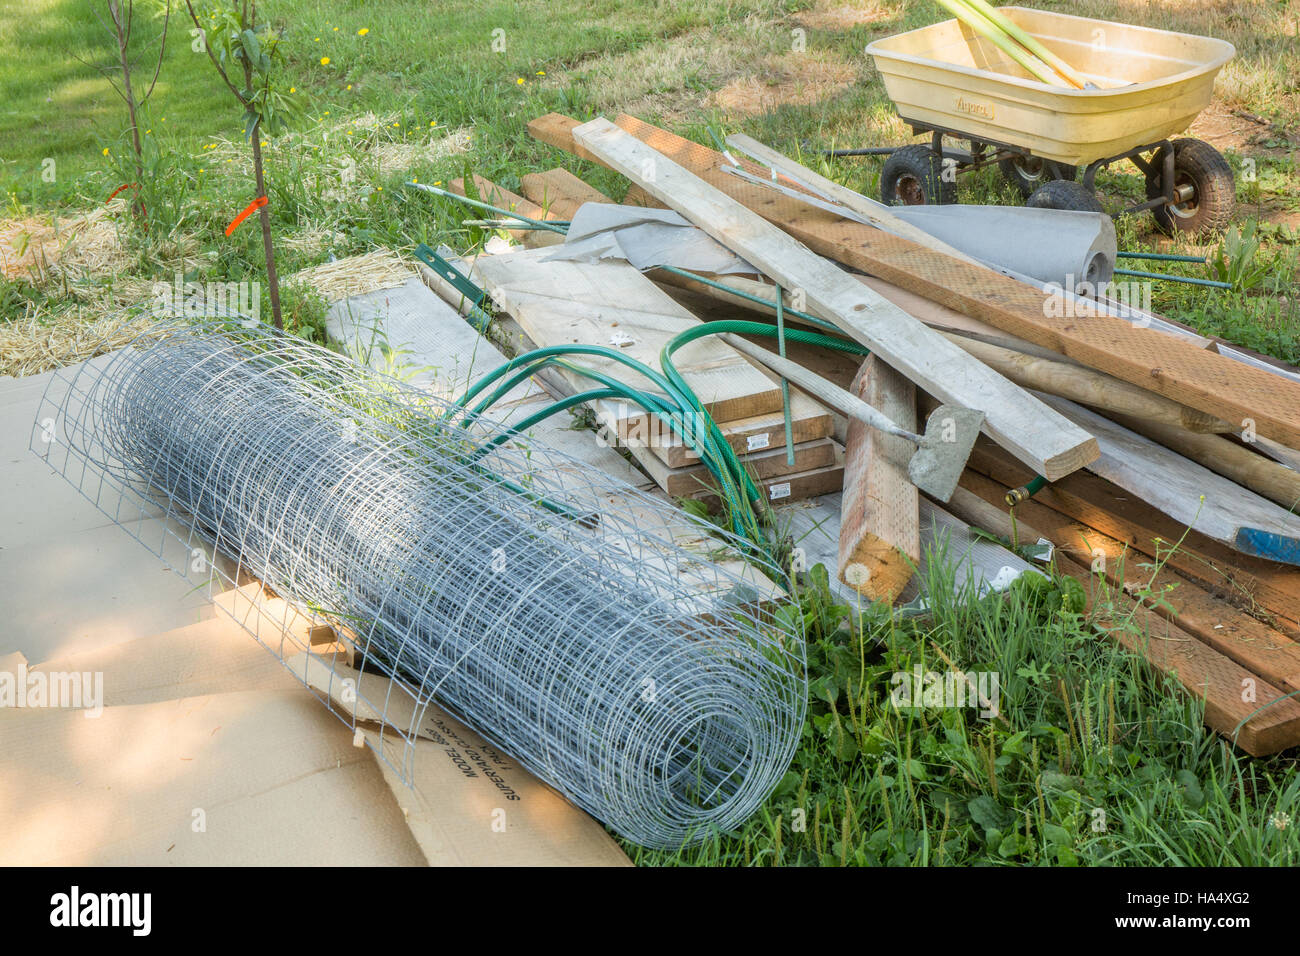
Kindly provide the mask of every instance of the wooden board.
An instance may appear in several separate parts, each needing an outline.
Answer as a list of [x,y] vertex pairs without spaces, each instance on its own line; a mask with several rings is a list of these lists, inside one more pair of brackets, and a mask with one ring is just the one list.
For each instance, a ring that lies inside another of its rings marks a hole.
[[[1242,666],[1200,642],[1194,636],[1101,582],[1087,568],[1061,556],[1057,567],[1084,584],[1089,596],[1089,610],[1111,605],[1125,615],[1120,621],[1113,615],[1099,619],[1109,637],[1147,661],[1155,670],[1178,681],[1190,693],[1205,700],[1205,724],[1232,740],[1246,752],[1258,756],[1279,752],[1300,742],[1300,704],[1286,692],[1263,681]],[[1253,687],[1255,699],[1243,700],[1245,688]]]
[[727,143],[787,177],[803,191],[811,191],[819,197],[826,197],[863,217],[874,226],[910,240],[925,247],[978,266],[977,260],[891,213],[887,206],[846,188],[744,134],[734,134],[727,139]]
[[1236,430],[1231,424],[1109,375],[1066,361],[1051,360],[959,334],[947,333],[950,340],[980,360],[1018,384],[1104,410],[1107,414],[1120,413],[1137,416],[1143,420],[1171,425],[1179,432],[1226,432]]
[[1218,434],[1199,433],[1148,419],[1138,419],[1115,415],[1114,420],[1127,427],[1266,497],[1292,513],[1300,509],[1300,473],[1255,451],[1252,447],[1234,442]]
[[1044,401],[1097,436],[1103,454],[1089,469],[1159,508],[1175,520],[1241,552],[1279,562],[1300,566],[1300,517],[1172,450],[1065,399],[1043,395]]
[[[785,448],[784,414],[779,410],[717,424],[728,444],[739,455],[751,454],[774,448]],[[793,440],[796,446],[832,436],[835,418],[830,411],[798,390],[791,388],[791,420]],[[655,420],[641,444],[670,468],[686,467],[699,461],[698,455],[686,445],[682,437]]]
[[[563,218],[476,174],[472,178],[481,200],[495,206],[512,211],[533,219],[542,220]],[[529,229],[525,230],[506,230],[514,239],[531,247],[542,247],[561,243],[564,239],[563,235],[557,232]],[[466,195],[463,177],[448,182],[448,188],[451,192]],[[491,218],[494,214],[466,207],[466,214],[463,218]]]
[[1097,455],[1096,442],[1087,434],[842,270],[660,152],[606,120],[600,118],[573,130],[573,137],[613,167],[657,196],[706,232],[786,287],[802,290],[810,310],[831,321],[920,386],[950,402],[985,411],[985,432],[1049,478],[1059,477],[1091,462]]
[[[1031,499],[1016,506],[1016,522],[1025,522],[1073,560],[1092,569],[1130,597],[1139,600],[1219,652],[1226,655],[1275,686],[1290,691],[1300,691],[1300,643],[1197,586],[1195,582],[1167,566],[1156,570],[1146,556],[1128,548],[1124,543],[1052,509],[1048,505]],[[999,509],[1004,520],[1009,521],[997,482],[969,471],[963,477],[961,486],[989,505]]]
[[[1293,638],[1300,638],[1300,570],[1238,553],[1193,530],[1188,531],[1171,518],[1100,477],[1086,472],[1079,472],[1044,488],[1034,499],[1120,541],[1152,560],[1158,559],[1212,593],[1258,617]],[[968,465],[1007,488],[1021,486],[1034,476],[1027,469],[981,439],[973,451]]]
[[[868,599],[894,601],[911,578],[920,557],[917,489],[908,476],[907,463],[916,450],[908,440],[876,430],[854,417],[847,424],[845,483],[842,501],[838,564],[840,579]],[[872,355],[862,365],[849,391],[883,413],[901,427],[916,432],[916,391],[911,382]]]
[[[1070,314],[1042,291],[826,211],[813,208],[719,171],[724,158],[713,150],[626,116],[619,116],[617,123],[817,252],[1117,377],[1236,424],[1250,418],[1261,435],[1300,448],[1300,382],[1115,317],[1098,314]],[[530,133],[541,140],[600,162],[586,146],[572,142],[577,121],[552,113],[529,124]]]
[[[997,328],[871,276],[856,275],[856,279],[866,284],[925,324],[1027,354],[1075,365],[1058,354],[1008,334]],[[529,200],[539,203],[548,198],[553,202],[553,211],[575,208],[585,202],[614,202],[568,170],[556,169],[544,173],[524,175],[521,180],[524,193]],[[673,273],[655,270],[648,274],[656,282],[682,288],[750,310],[774,314],[774,309],[765,309],[748,300]],[[755,295],[770,299],[774,296],[774,286],[768,281],[736,275],[714,275],[707,277]],[[794,307],[788,290],[784,297],[788,309]],[[905,226],[910,225],[894,217],[890,218]]]
[[[695,317],[631,265],[615,259],[592,263],[560,260],[544,261],[552,250],[544,249],[477,258],[472,274],[502,310],[510,314],[540,347],[579,344],[607,346],[658,371],[661,350],[674,335],[701,324]],[[674,365],[711,415],[718,421],[747,418],[781,408],[780,389],[736,351],[710,336],[689,343],[674,354]],[[649,417],[640,406],[611,398],[596,403],[597,418],[622,439],[650,433]],[[662,390],[644,376],[612,359],[596,356],[574,356],[574,362],[595,368],[639,389],[663,396]],[[576,373],[563,372],[579,391],[600,385]]]
[[[795,445],[795,464],[789,465],[785,445],[740,457],[752,477],[761,481],[835,465],[837,445],[828,438],[814,441]],[[695,497],[717,486],[712,475],[702,463],[679,468],[670,468],[646,447],[628,445],[628,450],[662,490],[672,497]]]
[[611,199],[566,169],[557,168],[540,173],[530,173],[521,177],[521,188],[525,197],[548,211],[551,217],[569,220],[581,205],[588,202],[613,203]]
[[[843,455],[838,446],[834,446],[836,454],[834,464],[801,472],[777,476],[757,481],[759,490],[768,503],[774,506],[839,492],[843,486],[844,466]],[[703,502],[712,514],[723,510],[720,496],[701,491],[687,497]]]

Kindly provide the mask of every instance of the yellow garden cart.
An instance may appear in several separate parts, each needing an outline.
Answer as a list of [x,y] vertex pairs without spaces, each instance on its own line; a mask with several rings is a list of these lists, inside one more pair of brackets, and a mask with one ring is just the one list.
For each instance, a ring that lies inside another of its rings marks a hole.
[[[1032,206],[1102,210],[1094,192],[1096,172],[1114,162],[1129,159],[1145,174],[1147,200],[1124,209],[1126,213],[1150,209],[1161,229],[1193,232],[1225,226],[1235,209],[1235,187],[1231,167],[1215,148],[1201,140],[1169,137],[1186,129],[1211,100],[1215,76],[1236,51],[1222,40],[1012,6],[997,11],[1077,69],[1089,82],[1084,90],[1051,85],[1034,77],[1006,53],[956,19],[878,40],[867,47],[900,116],[918,133],[931,133],[931,142],[891,149],[881,175],[881,199],[888,204],[954,202],[956,174],[996,163]],[[944,138],[968,141],[969,150],[944,144]]]

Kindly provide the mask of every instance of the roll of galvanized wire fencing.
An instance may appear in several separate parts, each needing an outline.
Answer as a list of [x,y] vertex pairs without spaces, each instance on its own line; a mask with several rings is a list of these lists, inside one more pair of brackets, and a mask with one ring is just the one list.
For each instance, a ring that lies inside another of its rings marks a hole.
[[787,769],[803,724],[806,696],[803,637],[789,615],[774,615],[776,570],[737,559],[740,543],[695,522],[670,504],[485,420],[460,421],[447,403],[332,352],[261,327],[214,319],[190,325],[171,320],[153,327],[130,345],[67,373],[48,391],[37,421],[47,440],[32,446],[128,531],[135,516],[158,515],[185,551],[200,538],[235,563],[228,584],[252,577],[305,613],[333,624],[367,663],[410,690],[420,706],[434,699],[538,776],[621,834],[646,846],[671,847],[735,827],[754,811]]

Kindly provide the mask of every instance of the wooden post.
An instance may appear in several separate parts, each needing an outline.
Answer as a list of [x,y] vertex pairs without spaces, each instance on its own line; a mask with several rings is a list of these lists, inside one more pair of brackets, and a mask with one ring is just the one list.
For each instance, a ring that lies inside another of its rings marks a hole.
[[[917,490],[908,477],[907,462],[915,449],[908,440],[881,432],[856,419],[848,421],[838,558],[839,578],[868,599],[893,602],[911,578],[920,556]],[[886,414],[901,427],[914,431],[917,426],[915,385],[872,354],[863,363],[851,387],[852,393]]]

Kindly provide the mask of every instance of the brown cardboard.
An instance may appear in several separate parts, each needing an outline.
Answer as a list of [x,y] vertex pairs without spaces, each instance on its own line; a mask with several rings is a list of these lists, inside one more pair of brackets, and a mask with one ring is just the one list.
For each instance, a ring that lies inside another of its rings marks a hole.
[[432,865],[563,865],[586,866],[630,865],[630,861],[601,825],[434,703],[418,714],[414,697],[399,684],[390,694],[388,679],[336,663],[332,669],[325,660],[305,653],[289,661],[291,669],[323,693],[329,693],[337,708],[356,715],[367,743],[386,758],[379,763],[414,836]]

